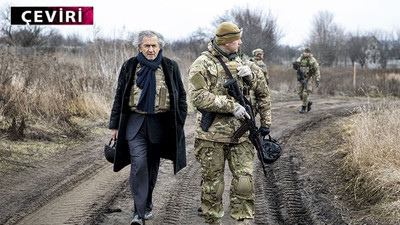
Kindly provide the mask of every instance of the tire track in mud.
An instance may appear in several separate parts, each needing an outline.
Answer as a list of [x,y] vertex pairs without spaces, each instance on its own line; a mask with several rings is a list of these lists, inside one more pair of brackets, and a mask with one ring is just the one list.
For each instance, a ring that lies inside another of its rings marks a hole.
[[307,225],[314,224],[302,200],[301,185],[297,176],[298,167],[294,157],[290,155],[290,150],[283,145],[282,146],[285,152],[280,158],[279,160],[272,164],[266,166],[266,178],[262,170],[261,164],[257,162],[255,177],[257,181],[255,189],[256,193],[256,199],[255,206],[256,210],[255,221],[256,224],[302,224]]
[[279,210],[281,201],[279,197],[280,195],[276,184],[277,182],[273,167],[275,165],[266,165],[266,176],[264,176],[264,172],[262,172],[261,163],[254,167],[256,168],[254,174],[256,182],[255,183],[256,200],[255,201],[255,224],[280,224],[279,221],[284,221]]
[[159,219],[152,224],[192,224],[195,219],[198,215],[196,214],[197,210],[198,204],[193,204],[195,199],[199,199],[199,196],[201,192],[200,181],[200,167],[195,165],[190,167],[185,168],[179,175],[178,180],[183,181],[175,184],[171,191],[172,191],[168,200],[164,206],[163,211],[159,213]]
[[[337,116],[341,116],[351,113],[353,105],[344,104],[344,106],[334,106],[336,110],[332,111],[332,103],[322,105],[319,113],[313,113],[313,116],[295,114],[289,115],[284,110],[280,110],[279,116],[273,122],[277,124],[275,132],[281,135],[276,137],[283,148],[284,152],[280,159],[276,162],[266,166],[267,173],[265,177],[258,159],[256,159],[255,173],[256,187],[255,185],[256,195],[255,209],[256,207],[255,220],[255,224],[302,224],[306,225],[315,224],[319,224],[310,213],[310,204],[304,201],[302,182],[299,178],[300,164],[296,154],[296,149],[287,141],[294,135],[301,135],[301,130],[309,129],[324,120]],[[285,118],[291,118],[293,127],[285,129]],[[294,108],[290,105],[285,108]],[[340,221],[340,218],[336,218]]]
[[71,190],[64,193],[62,195],[52,199],[33,213],[25,217],[16,224],[19,225],[36,225],[73,224],[88,224],[96,217],[99,212],[103,210],[103,206],[110,202],[113,198],[126,184],[126,171],[123,172],[125,176],[119,176],[112,171],[112,164],[103,165],[94,171],[83,177],[75,174],[74,179],[82,179],[79,185],[75,185]]
[[[255,204],[255,224],[301,224],[308,225],[319,223],[313,219],[310,213],[309,204],[303,200],[302,183],[298,175],[300,165],[295,150],[290,143],[285,143],[294,135],[300,135],[301,131],[309,128],[323,120],[328,119],[336,115],[341,116],[346,113],[349,105],[339,106],[329,103],[322,105],[320,111],[307,115],[298,114],[293,105],[286,102],[284,107],[278,105],[275,109],[280,107],[279,115],[274,121],[277,125],[274,131],[278,134],[276,137],[284,149],[284,153],[278,161],[266,167],[267,175],[265,177],[260,164],[256,156],[254,161],[255,165],[254,168],[256,199]],[[203,219],[199,217],[196,211],[199,203],[193,199],[198,199],[201,192],[198,179],[200,179],[200,169],[198,165],[194,164],[184,169],[186,171],[179,176],[170,196],[166,204],[162,207],[159,218],[153,219],[152,224],[205,224]],[[229,195],[229,184],[227,189],[224,194],[224,205],[225,215],[222,220],[223,224],[231,224],[235,222],[229,218],[229,200],[225,200]],[[192,157],[193,146],[188,145],[188,158]],[[287,118],[291,118],[291,127],[284,126],[287,122]],[[230,175],[230,171],[225,171],[225,178]],[[188,135],[191,141],[194,135]],[[297,101],[292,104],[298,104]],[[331,109],[335,109],[334,113]]]

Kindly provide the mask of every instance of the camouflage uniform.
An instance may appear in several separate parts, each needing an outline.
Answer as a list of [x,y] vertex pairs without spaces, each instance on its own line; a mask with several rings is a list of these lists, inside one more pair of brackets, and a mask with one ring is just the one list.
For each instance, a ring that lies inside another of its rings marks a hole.
[[253,58],[250,60],[256,63],[261,69],[263,72],[265,79],[267,83],[267,86],[269,83],[269,79],[267,67],[263,60],[263,59],[260,58],[259,54],[263,54],[263,50],[261,49],[257,49],[253,50]]
[[[261,126],[269,128],[271,123],[271,111],[269,91],[260,69],[253,69],[254,78],[242,78],[237,75],[237,68],[246,64],[237,56],[229,59],[217,49],[217,44],[212,40],[208,45],[208,51],[203,52],[193,63],[189,69],[189,92],[193,106],[200,110],[217,113],[216,117],[206,133],[199,127],[202,114],[198,111],[195,137],[194,152],[197,161],[201,164],[203,185],[201,197],[203,214],[207,223],[217,222],[223,215],[222,195],[224,190],[224,174],[225,160],[227,160],[233,176],[230,189],[230,215],[234,220],[249,219],[254,218],[254,201],[255,195],[254,191],[253,170],[254,149],[247,137],[248,132],[241,137],[238,142],[234,143],[230,140],[233,134],[244,122],[233,117],[235,99],[229,95],[223,85],[229,79],[220,63],[215,56],[220,56],[227,66],[233,77],[237,79],[242,89],[244,85],[255,91],[256,100],[259,106]],[[249,89],[244,89],[245,97],[249,97]]]
[[[249,66],[254,75],[257,76],[258,80],[262,80],[264,79],[267,86],[268,88],[268,81],[266,80],[264,70],[262,70],[262,68],[253,61],[248,59],[244,59],[242,56],[242,60],[245,65]],[[256,115],[260,112],[259,111],[255,94],[255,92],[253,89],[249,88],[247,84],[244,86],[250,90],[250,100],[253,108],[254,114],[255,115]],[[268,90],[268,94],[269,92],[269,88]]]
[[[318,83],[319,85],[320,78],[320,74],[319,65],[316,59],[311,54],[308,56],[304,56],[304,54],[303,54],[295,61],[300,63],[300,69],[303,73],[307,84],[306,90],[301,82],[299,82],[298,87],[298,94],[300,98],[302,101],[302,107],[310,107],[309,104],[309,95],[313,90],[313,86],[314,82]],[[294,67],[294,69],[296,69],[297,70],[298,69]]]

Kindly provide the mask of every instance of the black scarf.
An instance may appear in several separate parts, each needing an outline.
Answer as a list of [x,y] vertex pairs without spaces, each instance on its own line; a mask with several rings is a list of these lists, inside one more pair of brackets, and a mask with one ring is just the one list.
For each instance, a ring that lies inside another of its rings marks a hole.
[[140,62],[142,67],[137,73],[138,76],[136,80],[136,84],[142,91],[141,95],[136,108],[139,110],[144,111],[150,114],[154,114],[155,97],[156,91],[156,82],[155,71],[157,70],[162,59],[162,48],[158,53],[157,58],[152,61],[150,61],[140,52],[137,57],[138,61]]

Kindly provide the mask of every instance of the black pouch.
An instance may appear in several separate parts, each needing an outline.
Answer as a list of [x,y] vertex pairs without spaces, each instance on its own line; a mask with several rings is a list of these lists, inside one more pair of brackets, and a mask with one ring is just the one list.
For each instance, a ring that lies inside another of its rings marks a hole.
[[104,147],[104,152],[106,160],[111,163],[114,163],[116,149],[116,145],[117,141],[115,139],[113,143],[113,139],[111,138],[108,145],[106,143]]

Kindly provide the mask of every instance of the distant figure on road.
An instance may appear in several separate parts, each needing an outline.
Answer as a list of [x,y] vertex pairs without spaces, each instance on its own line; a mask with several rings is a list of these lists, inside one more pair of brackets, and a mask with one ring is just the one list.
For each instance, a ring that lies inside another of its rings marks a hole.
[[[216,30],[215,38],[208,45],[208,51],[202,52],[189,68],[189,91],[191,101],[198,111],[198,121],[196,125],[194,151],[196,159],[201,165],[202,182],[201,207],[205,220],[209,224],[222,224],[222,217],[224,213],[222,202],[222,197],[224,190],[224,175],[225,161],[227,160],[233,177],[230,187],[230,216],[240,224],[249,224],[254,217],[254,202],[255,196],[253,174],[253,162],[255,150],[248,138],[248,131],[236,142],[231,139],[237,129],[244,123],[243,119],[247,114],[245,109],[224,87],[225,82],[231,79],[223,67],[224,65],[231,76],[236,79],[245,97],[249,98],[249,91],[243,88],[246,82],[255,92],[256,98],[259,109],[261,123],[260,132],[264,136],[269,134],[271,121],[271,109],[269,91],[262,74],[254,75],[250,67],[244,63],[237,53],[241,42],[242,30],[230,22],[222,22]],[[262,73],[260,69],[254,70]]]
[[147,30],[140,32],[133,42],[134,47],[138,49],[138,55],[124,62],[119,75],[116,92],[109,123],[112,138],[117,140],[116,152],[113,171],[117,172],[131,163],[130,180],[130,186],[134,204],[133,220],[130,224],[145,224],[145,220],[152,218],[152,193],[156,183],[160,161],[160,157],[172,160],[174,164],[174,174],[186,166],[186,158],[185,137],[183,129],[187,114],[186,94],[178,65],[175,61],[163,56],[162,49],[165,43],[163,36],[156,32]]
[[311,53],[310,48],[306,47],[301,55],[293,64],[293,69],[297,70],[297,78],[299,82],[298,87],[298,95],[302,101],[302,105],[300,113],[304,113],[310,111],[313,103],[309,99],[309,95],[313,92],[313,87],[314,81],[317,88],[319,87],[320,81],[320,74],[319,65],[317,61]]
[[253,58],[250,60],[256,63],[262,70],[266,81],[268,86],[269,84],[269,79],[267,67],[263,60],[264,58],[264,51],[262,49],[258,48],[254,50],[253,49],[252,55],[253,53]]

